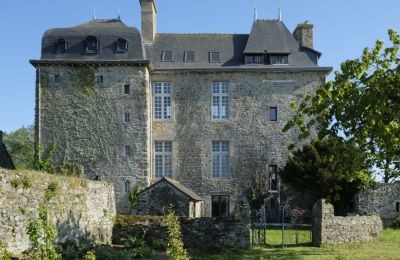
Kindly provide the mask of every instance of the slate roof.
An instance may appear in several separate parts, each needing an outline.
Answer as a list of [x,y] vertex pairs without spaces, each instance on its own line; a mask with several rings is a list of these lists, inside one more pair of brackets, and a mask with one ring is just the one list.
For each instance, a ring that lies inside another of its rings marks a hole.
[[[41,61],[31,60],[32,65],[42,62],[51,63],[67,63],[86,62],[118,64],[150,64],[153,70],[195,70],[204,71],[216,69],[223,70],[252,70],[263,69],[300,71],[305,70],[321,70],[329,72],[332,68],[318,67],[318,60],[320,53],[312,49],[301,47],[287,28],[280,20],[258,20],[254,21],[250,34],[189,34],[157,33],[153,44],[144,46],[139,30],[134,27],[129,27],[117,19],[106,20],[96,19],[84,24],[69,28],[57,29],[52,29],[46,32],[43,37]],[[277,53],[283,53],[288,54],[288,65],[244,64],[244,54],[260,54]],[[84,49],[84,42],[87,36],[95,36],[100,42],[100,51],[96,54],[85,54]],[[123,54],[115,52],[115,43],[118,38],[125,38],[128,42],[128,53]],[[69,47],[66,53],[55,54],[55,42],[61,38],[67,40]],[[162,62],[162,55],[164,51],[173,51],[173,62]],[[185,51],[193,51],[195,55],[195,62],[184,62],[184,55]],[[214,51],[220,52],[220,62],[214,63],[210,62],[209,53]]]
[[162,182],[166,182],[173,186],[175,188],[180,191],[187,196],[193,200],[198,201],[204,201],[204,199],[195,193],[195,192],[188,188],[183,185],[177,181],[167,177],[164,177],[160,179],[160,180],[153,184],[148,187],[142,191],[142,193],[145,192],[155,186]]
[[9,154],[4,143],[3,142],[3,133],[4,132],[0,131],[0,167],[2,168],[11,169],[15,169],[14,163],[13,163],[12,159]]
[[[61,28],[51,29],[46,32],[45,33],[42,40],[42,60],[52,59],[59,60],[72,60],[74,59],[96,61],[97,60],[144,60],[144,50],[139,30],[134,27],[129,27],[121,21],[117,19],[96,19],[86,23],[69,28]],[[84,43],[87,36],[95,36],[100,42],[100,49],[98,54],[85,54],[84,49]],[[115,53],[115,44],[118,38],[122,38],[128,41],[128,49],[127,53]],[[55,44],[58,39],[65,39],[68,43],[68,49],[66,53],[55,54]]]

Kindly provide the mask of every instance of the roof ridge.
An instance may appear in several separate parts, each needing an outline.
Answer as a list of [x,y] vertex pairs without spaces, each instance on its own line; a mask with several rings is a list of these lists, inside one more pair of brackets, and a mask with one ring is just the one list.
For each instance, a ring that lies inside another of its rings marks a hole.
[[243,34],[235,33],[231,34],[227,33],[157,33],[157,35],[165,35],[182,36],[234,36],[238,35],[247,36],[250,34]]

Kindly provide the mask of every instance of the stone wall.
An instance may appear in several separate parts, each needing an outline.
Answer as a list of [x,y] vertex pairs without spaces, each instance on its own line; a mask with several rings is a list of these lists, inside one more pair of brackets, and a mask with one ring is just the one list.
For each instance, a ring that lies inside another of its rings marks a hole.
[[[355,196],[354,201],[355,205],[355,209],[358,213],[362,215],[371,214],[376,214],[380,216],[385,226],[391,226],[396,217],[400,216],[400,196],[400,182],[389,184],[378,184],[375,188],[371,189],[361,192]],[[398,203],[399,207],[397,209],[396,204]]]
[[[167,72],[155,71],[152,75],[152,82],[171,82],[172,90],[172,116],[171,120],[152,121],[152,141],[172,141],[172,156],[173,178],[200,195],[205,201],[205,216],[211,216],[211,199],[213,195],[230,195],[230,214],[234,214],[237,207],[243,203],[243,199],[257,172],[267,177],[267,168],[268,164],[283,166],[289,154],[288,145],[295,142],[298,134],[294,129],[284,133],[282,130],[287,121],[292,118],[294,111],[290,106],[293,100],[298,102],[304,97],[305,93],[314,93],[316,88],[325,82],[325,72],[267,72],[263,71],[245,72]],[[213,120],[211,115],[212,99],[212,83],[222,81],[229,82],[229,120]],[[229,141],[230,155],[229,165],[230,173],[229,179],[212,178],[212,141]],[[278,121],[269,121],[269,110],[270,106],[278,108]]]
[[[139,182],[147,187],[150,168],[150,103],[149,74],[146,67],[134,66],[76,66],[52,65],[50,66],[41,66],[38,70],[35,131],[39,143],[44,144],[46,148],[55,143],[58,148],[53,160],[58,164],[66,162],[76,163],[82,166],[86,177],[93,180],[98,179],[112,182],[114,186],[117,210],[123,214],[129,214],[131,210],[128,198],[129,189]],[[125,122],[124,118],[125,112],[130,114],[130,122]],[[125,94],[124,86],[129,84],[129,94]],[[130,146],[130,155],[125,153],[125,146]]]
[[[221,249],[225,247],[248,247],[250,239],[250,225],[246,221],[229,217],[227,218],[180,218],[181,222],[181,229],[185,247],[208,250]],[[113,237],[113,243],[121,243],[121,238],[134,234],[143,238],[150,243],[156,239],[168,239],[167,228],[167,224],[163,217],[141,216],[121,216],[117,218],[114,228]]]
[[93,241],[97,243],[107,243],[111,242],[113,220],[116,212],[113,187],[110,183],[95,181],[90,181],[78,178],[57,176],[36,172],[26,172],[12,171],[0,169],[0,241],[6,242],[9,252],[18,253],[28,249],[30,245],[29,238],[26,233],[27,225],[29,218],[38,218],[38,212],[39,204],[45,202],[45,194],[50,184],[56,187],[54,196],[46,203],[50,214],[50,219],[57,228],[59,232],[56,242],[62,242],[68,240],[75,240],[79,238],[85,238]]
[[312,245],[319,246],[326,244],[339,244],[353,242],[360,242],[369,241],[381,233],[383,227],[381,218],[377,215],[367,216],[344,217],[334,216],[334,206],[324,201],[326,200],[320,200],[313,206],[312,215]]

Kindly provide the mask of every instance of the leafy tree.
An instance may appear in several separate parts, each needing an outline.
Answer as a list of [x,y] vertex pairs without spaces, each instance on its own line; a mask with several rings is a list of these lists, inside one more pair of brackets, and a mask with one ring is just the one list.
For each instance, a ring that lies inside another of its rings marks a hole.
[[400,175],[400,62],[399,50],[400,44],[400,36],[393,30],[388,30],[391,46],[384,48],[382,41],[378,40],[375,47],[371,49],[365,48],[361,57],[357,59],[344,61],[341,66],[341,71],[335,71],[335,80],[329,82],[318,89],[316,95],[307,95],[300,105],[293,103],[292,107],[298,111],[293,119],[286,124],[284,131],[297,126],[300,130],[300,138],[307,138],[310,134],[310,128],[316,126],[320,132],[320,138],[327,136],[344,136],[346,140],[356,144],[358,150],[366,156],[366,160],[372,161],[375,166],[383,173],[384,181],[388,182],[393,180]]
[[139,196],[140,192],[141,194],[142,188],[142,187],[140,183],[137,183],[134,187],[132,191],[129,194],[129,200],[133,209],[137,209],[138,208]]
[[314,141],[300,149],[294,151],[292,156],[288,160],[285,166],[279,170],[279,174],[283,182],[296,191],[310,195],[315,199],[325,198],[334,205],[337,212],[343,213],[345,207],[357,192],[366,188],[373,184],[372,175],[368,170],[369,166],[364,163],[365,159],[362,153],[359,153],[357,149],[340,138],[329,138],[331,139],[318,140]]
[[32,125],[20,128],[12,132],[6,133],[4,135],[4,142],[11,157],[17,169],[31,168],[32,166],[34,151],[34,130]]

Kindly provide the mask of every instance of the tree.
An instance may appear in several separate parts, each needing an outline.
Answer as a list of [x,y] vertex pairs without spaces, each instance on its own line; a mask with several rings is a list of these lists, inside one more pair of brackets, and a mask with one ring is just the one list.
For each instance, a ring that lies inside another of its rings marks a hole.
[[296,114],[293,119],[286,124],[284,131],[297,126],[300,131],[300,140],[309,137],[311,128],[317,126],[321,137],[328,136],[344,136],[346,140],[355,144],[358,150],[366,156],[366,160],[373,163],[383,174],[384,182],[390,182],[400,175],[400,55],[399,57],[400,37],[394,30],[389,30],[388,34],[392,45],[383,49],[383,42],[378,40],[375,47],[371,49],[365,48],[362,56],[358,59],[348,60],[341,64],[341,71],[335,71],[335,80],[329,82],[317,90],[316,95],[307,95],[299,105],[292,103],[292,107],[297,110]]
[[17,169],[20,168],[31,168],[32,166],[34,155],[34,130],[32,125],[20,128],[14,131],[9,133],[5,133],[4,138],[4,142],[11,157]]
[[301,193],[305,193],[312,196],[315,200],[324,198],[334,205],[336,210],[343,213],[346,206],[357,192],[369,187],[373,184],[372,175],[368,169],[370,165],[366,165],[364,156],[350,143],[346,142],[340,138],[331,138],[327,139],[314,141],[293,152],[293,156],[290,156],[285,166],[279,170],[279,174],[283,182],[296,191]]

